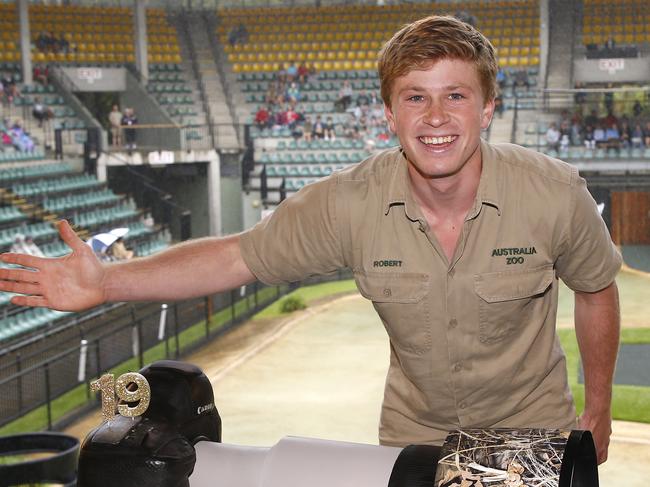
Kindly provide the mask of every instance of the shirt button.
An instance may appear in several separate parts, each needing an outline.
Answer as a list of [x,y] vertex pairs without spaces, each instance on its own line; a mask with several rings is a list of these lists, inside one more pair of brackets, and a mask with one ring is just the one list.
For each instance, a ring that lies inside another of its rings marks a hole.
[[449,322],[449,327],[451,328],[455,328],[458,324],[457,320],[454,318],[452,318]]
[[453,370],[454,372],[458,372],[462,370],[462,364],[458,362],[453,365]]
[[392,295],[391,289],[389,288],[387,288],[383,290],[383,292],[384,296],[389,297]]
[[465,402],[460,402],[462,403],[459,403],[458,407],[461,409],[465,409],[467,406]]

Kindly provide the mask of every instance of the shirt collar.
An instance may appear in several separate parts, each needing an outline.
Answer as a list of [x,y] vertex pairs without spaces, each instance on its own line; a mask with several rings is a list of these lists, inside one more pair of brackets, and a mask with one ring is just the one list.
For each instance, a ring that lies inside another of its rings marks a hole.
[[[498,162],[499,156],[489,143],[481,139],[480,146],[482,161],[482,170],[475,202],[466,219],[476,218],[484,204],[494,207],[500,215],[500,196],[498,185]],[[420,220],[420,211],[411,194],[408,171],[408,162],[401,148],[396,150],[393,156],[395,160],[393,166],[384,207],[384,214],[388,214],[394,205],[404,205],[407,217],[413,221]]]
[[420,212],[413,198],[410,187],[408,171],[408,161],[401,146],[394,154],[394,161],[387,196],[384,207],[384,214],[388,215],[393,206],[404,206],[406,215],[410,220],[415,221],[420,220]]

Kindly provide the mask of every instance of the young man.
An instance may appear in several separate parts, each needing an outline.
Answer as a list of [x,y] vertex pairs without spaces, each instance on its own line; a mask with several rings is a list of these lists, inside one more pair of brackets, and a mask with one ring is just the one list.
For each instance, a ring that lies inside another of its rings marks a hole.
[[[448,430],[460,427],[505,427],[586,428],[594,432],[600,460],[605,461],[610,432],[611,384],[618,343],[619,318],[615,276],[622,261],[584,183],[572,166],[510,144],[494,146],[480,140],[481,130],[488,128],[493,114],[497,66],[492,45],[476,29],[453,18],[433,16],[410,24],[397,33],[381,50],[379,64],[382,96],[389,125],[402,147],[377,153],[358,165],[307,186],[250,231],[224,238],[207,238],[181,244],[165,252],[125,264],[101,265],[65,222],[59,232],[74,252],[63,259],[44,260],[5,254],[1,259],[38,270],[0,270],[1,290],[26,294],[12,299],[15,304],[78,310],[108,301],[180,299],[221,291],[258,279],[268,283],[287,282],[349,266],[362,295],[371,299],[390,337],[391,356],[380,426],[382,444],[441,443]],[[576,327],[585,374],[585,411],[577,424],[568,384],[565,360],[554,331],[559,277],[576,292]]]

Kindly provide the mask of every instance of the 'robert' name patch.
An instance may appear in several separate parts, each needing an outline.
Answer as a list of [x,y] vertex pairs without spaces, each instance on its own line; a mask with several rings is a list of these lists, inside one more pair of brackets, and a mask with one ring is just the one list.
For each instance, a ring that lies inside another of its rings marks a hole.
[[402,261],[400,260],[375,260],[377,261],[373,261],[373,267],[401,267],[402,265]]

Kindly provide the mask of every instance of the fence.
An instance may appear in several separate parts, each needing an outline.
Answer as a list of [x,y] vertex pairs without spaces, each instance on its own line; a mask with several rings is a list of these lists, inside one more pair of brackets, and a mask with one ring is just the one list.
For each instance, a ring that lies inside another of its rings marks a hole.
[[[0,426],[4,426],[28,413],[44,406],[39,420],[49,430],[68,424],[96,404],[97,399],[90,391],[89,384],[91,380],[116,367],[122,370],[137,370],[147,363],[164,358],[179,358],[247,319],[298,286],[266,286],[256,283],[233,291],[167,305],[147,303],[135,306],[124,305],[90,317],[85,321],[69,325],[27,341],[21,346],[0,351]],[[75,412],[69,413],[55,402],[64,395],[75,405]],[[306,281],[302,284],[347,278],[348,274],[341,272],[335,275]],[[32,430],[39,427],[31,423],[25,427]],[[73,399],[68,394],[77,394]]]

